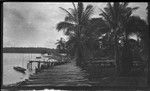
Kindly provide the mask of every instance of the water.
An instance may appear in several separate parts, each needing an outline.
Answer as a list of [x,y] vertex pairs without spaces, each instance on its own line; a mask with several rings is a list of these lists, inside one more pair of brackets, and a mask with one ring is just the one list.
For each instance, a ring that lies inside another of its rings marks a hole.
[[[13,69],[14,66],[19,66],[24,68],[27,69],[27,68],[27,64],[28,60],[35,58],[36,56],[40,56],[40,54],[35,54],[19,53],[3,53],[3,85],[6,85],[13,84],[17,82],[23,81],[23,80],[27,79],[32,72],[30,72],[27,70],[26,73],[27,74],[23,74]],[[35,67],[36,65],[37,64],[32,65]]]
[[[98,72],[94,72],[94,71],[89,72],[89,70],[84,70],[79,67],[75,65],[75,61],[73,61],[70,63],[69,63],[62,65],[56,66],[48,69],[44,71],[40,74],[38,74],[35,76],[34,77],[30,76],[34,71],[31,71],[31,72],[27,70],[26,73],[27,74],[23,74],[14,70],[13,67],[15,66],[19,66],[27,69],[27,67],[28,60],[33,59],[38,56],[40,56],[40,54],[34,54],[16,53],[3,53],[3,85],[7,85],[22,81],[29,78],[29,75],[31,80],[32,78],[33,80],[33,82],[29,82],[28,86],[29,85],[40,85],[40,86],[44,85],[61,86],[70,86],[68,85],[75,86],[87,85],[90,86],[104,84],[108,82],[107,77],[108,79],[110,75],[111,77],[113,73],[113,70],[111,69],[107,71],[106,70],[108,69],[103,69],[93,68],[94,70],[98,70]],[[36,64],[33,64],[33,68],[35,68]],[[36,77],[39,79],[34,79]],[[103,70],[105,71],[102,71]]]

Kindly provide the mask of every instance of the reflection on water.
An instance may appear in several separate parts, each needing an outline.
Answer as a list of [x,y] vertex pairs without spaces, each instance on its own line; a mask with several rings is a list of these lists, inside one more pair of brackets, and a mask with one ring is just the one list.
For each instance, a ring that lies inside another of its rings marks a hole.
[[[30,72],[27,70],[26,73],[27,74],[23,74],[19,72],[14,70],[13,67],[15,66],[19,66],[24,68],[27,69],[27,65],[28,60],[31,59],[36,58],[34,57],[41,55],[39,54],[35,54],[19,53],[3,53],[3,85],[5,85],[12,84],[17,82],[22,81],[28,78],[28,77],[31,72]],[[36,64],[33,64],[34,67]]]
[[[70,62],[72,63],[68,63],[66,64],[53,67],[50,68],[35,76],[30,76],[30,79],[34,80],[30,82],[26,85],[38,85],[42,86],[42,85],[63,86],[77,86],[86,85],[90,86],[103,84],[108,83],[104,80],[107,79],[111,74],[112,76],[113,71],[112,69],[105,74],[103,70],[107,70],[105,69],[100,69],[96,68],[98,67],[94,68],[92,66],[93,70],[90,69],[84,70],[77,66],[76,65],[74,61]],[[27,68],[27,64],[28,60],[33,59],[38,56],[40,56],[40,54],[35,54],[11,53],[3,53],[3,85],[7,85],[12,84],[17,82],[22,81],[29,78],[29,74],[33,73],[27,70],[26,73],[27,74],[23,74],[14,70],[13,67],[16,66],[20,66],[26,68]],[[33,64],[33,68],[35,68],[36,64]]]

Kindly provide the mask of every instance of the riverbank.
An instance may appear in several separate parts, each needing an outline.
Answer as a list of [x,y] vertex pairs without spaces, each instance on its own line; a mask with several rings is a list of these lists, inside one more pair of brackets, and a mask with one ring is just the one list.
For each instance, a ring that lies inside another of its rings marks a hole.
[[48,69],[45,69],[37,74],[33,75],[30,76],[29,79],[26,80],[13,85],[4,86],[5,89],[5,87],[12,88],[25,88],[44,87],[42,88],[49,87],[62,87],[69,86],[73,87],[80,86],[84,86],[91,87],[96,86],[112,88],[123,87],[123,88],[128,86],[130,88],[145,88],[149,87],[146,84],[146,79],[143,77],[137,77],[135,80],[135,77],[120,77],[115,75],[115,67],[99,67],[101,66],[97,63],[94,64],[96,65],[90,65],[92,66],[85,69],[77,66],[76,65],[76,61],[72,59],[71,63],[64,64],[62,65],[54,66]]
[[89,70],[87,69],[85,70],[80,68],[75,65],[75,62],[71,62],[63,65],[55,66],[49,69],[44,70],[44,71],[34,75],[30,76],[28,80],[24,81],[21,83],[17,84],[17,87],[27,87],[44,86],[57,86],[55,87],[64,86],[100,86],[117,87],[122,86],[137,87],[141,87],[145,88],[147,87],[146,82],[146,77],[142,76],[138,77],[132,76],[134,77],[129,77],[117,76],[115,73],[115,69],[113,68],[102,68],[98,70],[90,69]]

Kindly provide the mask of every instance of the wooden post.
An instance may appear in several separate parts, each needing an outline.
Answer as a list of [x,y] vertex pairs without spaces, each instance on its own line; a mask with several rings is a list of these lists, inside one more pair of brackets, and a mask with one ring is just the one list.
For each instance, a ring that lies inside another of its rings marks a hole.
[[38,62],[38,70],[40,67],[40,62]]
[[27,69],[29,69],[29,65],[31,64],[27,63]]
[[32,70],[32,62],[30,60],[29,65],[29,69]]

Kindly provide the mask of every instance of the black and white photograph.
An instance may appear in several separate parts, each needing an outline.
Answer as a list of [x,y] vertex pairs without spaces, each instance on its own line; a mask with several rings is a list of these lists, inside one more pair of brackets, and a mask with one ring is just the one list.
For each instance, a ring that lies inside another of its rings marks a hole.
[[[108,90],[111,91],[145,91],[142,89],[147,89],[150,85],[150,67],[149,46],[150,48],[149,39],[149,22],[150,18],[148,16],[150,8],[149,6],[150,4],[149,2],[3,2],[3,11],[3,19],[2,42],[3,40],[2,49],[2,85],[5,89],[10,88],[34,88],[65,87],[109,87],[114,88],[112,87],[119,88],[114,90]],[[125,88],[130,88],[132,89],[122,90]],[[122,89],[118,90],[122,87]]]

